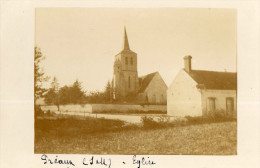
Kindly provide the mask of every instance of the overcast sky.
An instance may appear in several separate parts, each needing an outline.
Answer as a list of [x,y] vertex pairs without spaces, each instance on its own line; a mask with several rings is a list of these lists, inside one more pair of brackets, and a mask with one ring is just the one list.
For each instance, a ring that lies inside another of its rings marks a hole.
[[156,8],[152,9],[134,8],[38,8],[36,11],[36,23],[35,36],[36,44],[42,51],[46,58],[42,64],[47,75],[52,77],[56,76],[61,86],[71,84],[77,79],[81,82],[84,90],[90,91],[103,89],[107,81],[112,79],[114,56],[123,49],[123,29],[125,25],[131,50],[138,54],[138,72],[139,76],[158,71],[169,86],[180,69],[183,68],[183,57],[186,55],[192,55],[192,69],[236,72],[236,9],[211,9],[207,8],[203,9],[187,8]]

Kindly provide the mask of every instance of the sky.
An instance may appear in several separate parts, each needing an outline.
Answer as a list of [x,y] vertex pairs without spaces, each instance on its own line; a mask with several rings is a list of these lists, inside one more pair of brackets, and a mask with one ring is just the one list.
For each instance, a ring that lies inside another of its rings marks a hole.
[[[122,50],[123,46],[123,40],[124,26],[126,27],[130,48],[133,51],[137,53],[138,71],[139,76],[158,71],[168,86],[169,86],[177,74],[184,65],[183,61],[183,57],[187,55],[192,55],[192,69],[218,71],[236,72],[236,25],[236,9],[196,8],[37,8],[35,16],[35,45],[41,49],[43,54],[46,58],[41,64],[46,74],[51,77],[56,76],[61,87],[65,85],[70,85],[77,79],[81,82],[84,90],[87,91],[103,90],[108,80],[112,80],[114,56]],[[44,85],[48,87],[48,83]]]

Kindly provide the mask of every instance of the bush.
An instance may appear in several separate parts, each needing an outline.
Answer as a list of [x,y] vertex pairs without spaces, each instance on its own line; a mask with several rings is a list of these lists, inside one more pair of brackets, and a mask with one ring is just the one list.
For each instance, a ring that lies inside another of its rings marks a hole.
[[47,116],[53,116],[53,113],[49,110],[44,114]]
[[170,122],[170,118],[168,116],[162,115],[158,118],[158,121],[155,121],[153,117],[149,117],[145,116],[141,117],[141,119],[142,125],[144,129],[149,129],[162,128],[172,126],[176,125],[175,124],[174,122]]
[[204,116],[200,116],[194,117],[188,116],[184,117],[187,119],[188,124],[197,124],[210,123],[219,122],[232,121],[236,120],[231,116],[227,115],[225,111],[223,110],[217,110],[213,112],[208,113],[210,114],[208,115]]
[[220,110],[216,110],[212,112],[209,113],[212,115],[208,115],[207,118],[210,122],[217,122],[228,121],[232,121],[234,120],[233,116],[231,116],[228,114],[227,113],[225,110],[221,109]]
[[188,122],[186,118],[182,119],[184,118],[178,118],[180,119],[176,119],[172,122],[170,122],[171,126],[175,126],[176,127],[180,126],[184,126],[188,125]]
[[142,117],[141,118],[142,125],[144,129],[148,129],[159,128],[163,126],[159,123],[155,121],[153,121],[155,120],[151,117],[144,116]]
[[161,115],[158,120],[159,123],[169,123],[170,121],[170,117],[166,115]]
[[39,105],[36,105],[35,108],[35,117],[42,116],[44,115],[44,113]]
[[187,119],[187,123],[190,124],[202,124],[207,122],[207,118],[199,116],[197,117],[186,116],[185,118]]

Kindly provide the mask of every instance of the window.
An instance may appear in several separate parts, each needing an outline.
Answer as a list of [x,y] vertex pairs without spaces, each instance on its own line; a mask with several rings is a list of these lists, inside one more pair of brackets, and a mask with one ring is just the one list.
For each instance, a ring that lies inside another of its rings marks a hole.
[[131,56],[131,65],[133,65],[133,58]]
[[226,100],[226,110],[227,114],[232,114],[232,113],[234,110],[234,101],[233,97],[227,97]]
[[215,103],[216,98],[214,97],[209,97],[208,99],[209,101],[208,108],[209,106],[208,111],[210,112],[214,112],[216,108]]
[[125,64],[128,65],[128,57],[125,57]]
[[129,75],[128,82],[128,86],[130,89],[130,77]]

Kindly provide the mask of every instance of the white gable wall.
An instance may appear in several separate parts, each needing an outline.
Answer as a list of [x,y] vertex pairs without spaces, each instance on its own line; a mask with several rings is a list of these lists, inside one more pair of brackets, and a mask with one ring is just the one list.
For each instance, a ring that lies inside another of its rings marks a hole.
[[151,103],[165,104],[167,101],[167,90],[168,88],[161,76],[160,77],[159,73],[156,73],[145,90],[144,92],[145,92],[148,98],[148,102]]
[[177,75],[174,80],[169,87],[167,91],[167,114],[171,116],[177,116],[181,117],[188,116],[201,116],[202,114],[201,92],[198,90],[196,86],[197,84],[184,70],[180,70],[180,71]]

